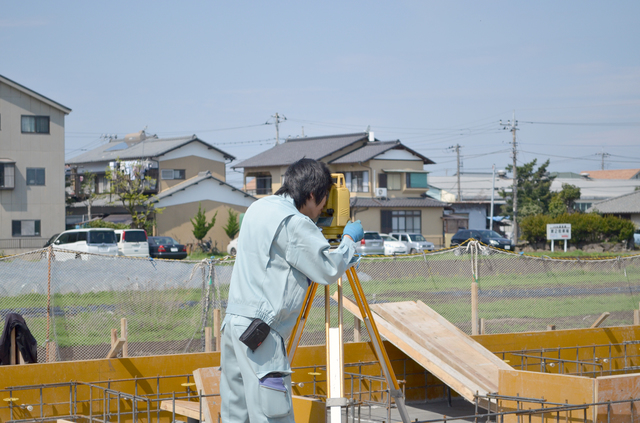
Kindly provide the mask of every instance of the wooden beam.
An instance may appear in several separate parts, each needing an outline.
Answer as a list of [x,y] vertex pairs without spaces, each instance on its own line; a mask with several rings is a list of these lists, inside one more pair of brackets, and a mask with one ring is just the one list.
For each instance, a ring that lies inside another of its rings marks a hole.
[[127,319],[122,317],[121,322],[121,330],[120,337],[125,341],[123,346],[122,349],[122,357],[128,357],[128,330]]
[[214,351],[221,351],[221,325],[222,321],[221,316],[221,310],[219,309],[214,309],[214,329],[215,347]]
[[556,330],[556,325],[547,325],[547,331],[552,331]]
[[634,325],[640,325],[640,310],[634,310],[633,319],[634,317]]
[[107,355],[106,358],[108,359],[112,358],[116,358],[118,353],[121,351],[126,341],[124,339],[120,338],[119,340],[118,338],[114,344],[113,343],[111,349]]
[[205,352],[212,352],[212,328],[210,327],[205,327]]
[[173,413],[175,410],[175,414],[193,419],[200,421],[204,421],[204,418],[201,418],[200,412],[202,412],[204,416],[204,407],[201,411],[200,406],[200,402],[187,401],[183,400],[175,400],[175,409],[173,406],[173,400],[163,400],[160,404],[160,409]]
[[600,326],[604,321],[605,320],[609,317],[610,313],[611,312],[604,312],[591,326],[591,328],[596,328]]

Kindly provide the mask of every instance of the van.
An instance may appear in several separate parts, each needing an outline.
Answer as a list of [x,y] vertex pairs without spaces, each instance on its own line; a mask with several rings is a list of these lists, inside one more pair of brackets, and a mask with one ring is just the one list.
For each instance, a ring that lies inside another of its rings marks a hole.
[[147,234],[145,230],[139,229],[126,229],[124,230],[115,230],[116,241],[118,249],[118,255],[132,257],[140,257],[149,258],[149,247]]
[[48,244],[52,244],[54,248],[81,252],[106,255],[117,255],[118,251],[114,229],[102,228],[86,228],[84,229],[75,229],[62,232],[53,241],[49,240]]

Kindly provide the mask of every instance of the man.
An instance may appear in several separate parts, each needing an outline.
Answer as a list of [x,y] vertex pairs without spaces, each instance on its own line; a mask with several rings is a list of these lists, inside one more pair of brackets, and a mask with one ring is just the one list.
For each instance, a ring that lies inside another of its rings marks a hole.
[[309,159],[302,159],[287,168],[282,187],[273,195],[259,200],[250,206],[245,215],[239,236],[237,256],[230,284],[229,300],[222,328],[221,343],[221,416],[224,423],[249,422],[294,422],[291,398],[291,372],[286,353],[285,340],[289,337],[299,314],[307,288],[312,281],[325,285],[333,283],[344,273],[355,251],[355,243],[363,238],[363,230],[359,221],[347,224],[339,247],[333,251],[315,223],[325,204],[332,182],[330,172],[324,163]]

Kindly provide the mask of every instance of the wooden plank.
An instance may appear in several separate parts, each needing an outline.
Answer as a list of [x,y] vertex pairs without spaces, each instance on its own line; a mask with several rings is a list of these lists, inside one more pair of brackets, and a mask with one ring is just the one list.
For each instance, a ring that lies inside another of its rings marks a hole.
[[418,308],[415,302],[394,303],[378,304],[374,306],[375,311],[407,336],[437,356],[450,367],[465,375],[490,391],[495,392],[498,388],[498,367],[477,351],[474,347],[485,348],[478,344],[472,345],[466,343],[458,331],[452,331],[430,318]]
[[[391,324],[378,315],[375,319],[376,324],[381,335],[443,382],[469,401],[474,401],[474,395],[477,391],[482,395],[495,391],[489,389],[457,371],[446,362],[410,338],[406,336]],[[355,316],[362,319],[358,306],[346,298],[343,301],[344,307]]]
[[116,358],[118,353],[121,351],[126,341],[125,339],[119,338],[121,339],[117,339],[115,343],[113,343],[111,348],[109,352],[106,357],[108,359],[112,358]]
[[[200,412],[204,413],[204,409],[200,410],[200,402],[196,402],[181,400],[175,400],[175,414],[187,417],[201,421],[201,417]],[[163,400],[160,404],[160,409],[174,413],[173,400]]]
[[[640,398],[640,374],[624,374],[626,375],[605,376],[596,378],[595,388],[596,392],[595,398],[597,402],[624,400],[632,398]],[[631,416],[632,408],[630,403],[611,404],[611,408],[610,423],[632,422]],[[597,407],[597,417],[596,421],[607,421],[607,405]],[[633,406],[633,414],[636,422],[640,411],[640,403],[634,401]]]
[[611,312],[605,312],[601,314],[601,315],[591,326],[591,328],[596,328],[600,326],[604,321],[605,320],[609,317],[610,313]]
[[293,395],[292,400],[294,416],[294,420],[297,422],[314,423],[326,423],[326,408],[325,403],[319,400],[307,397]]
[[[203,395],[220,395],[220,379],[221,371],[219,367],[210,367],[208,368],[200,368],[193,371],[194,379],[197,388],[197,392]],[[209,396],[204,398],[203,408],[205,421],[207,423],[217,423],[221,408],[220,396]]]

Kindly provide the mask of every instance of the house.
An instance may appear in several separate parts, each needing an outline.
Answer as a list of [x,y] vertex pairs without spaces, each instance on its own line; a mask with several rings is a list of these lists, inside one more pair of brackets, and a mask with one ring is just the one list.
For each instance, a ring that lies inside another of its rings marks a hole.
[[633,192],[594,203],[588,210],[588,212],[596,212],[603,215],[613,215],[621,218],[630,220],[635,224],[636,228],[640,228],[640,190],[635,190]]
[[41,248],[49,237],[65,229],[65,171],[64,162],[65,140],[65,118],[72,110],[10,79],[0,75],[0,254],[8,254]]
[[403,145],[399,140],[383,142],[375,139],[371,132],[289,139],[284,143],[232,166],[235,169],[243,168],[245,189],[259,197],[272,194],[281,186],[284,174],[289,165],[302,158],[312,158],[326,163],[332,173],[343,173],[350,192],[352,218],[361,220],[365,229],[383,232],[400,231],[419,232],[437,245],[443,245],[443,215],[447,203],[427,197],[428,181],[428,171],[424,171],[424,165],[435,163],[421,154]]
[[[161,213],[156,214],[155,234],[171,236],[183,243],[192,243],[196,241],[191,232],[192,226],[190,219],[196,215],[200,202],[209,220],[217,212],[217,223],[206,238],[218,243],[218,247],[223,250],[229,240],[222,228],[226,223],[229,209],[242,213],[255,198],[226,183],[226,163],[236,158],[193,135],[184,137],[162,138],[141,131],[126,136],[122,139],[114,138],[94,149],[66,161],[71,170],[72,187],[70,195],[77,200],[70,206],[66,225],[72,227],[88,219],[86,201],[82,201],[79,190],[82,178],[90,172],[96,176],[94,190],[98,194],[108,193],[110,188],[106,170],[120,161],[122,167],[127,169],[131,166],[141,166],[143,175],[151,177],[156,183],[147,185],[145,194],[151,196],[157,208],[167,208]],[[113,198],[103,196],[92,203],[91,217],[102,216],[104,220],[120,223],[131,223],[131,218]]]

